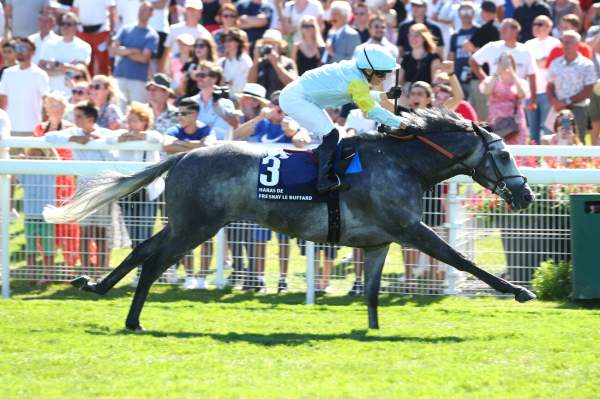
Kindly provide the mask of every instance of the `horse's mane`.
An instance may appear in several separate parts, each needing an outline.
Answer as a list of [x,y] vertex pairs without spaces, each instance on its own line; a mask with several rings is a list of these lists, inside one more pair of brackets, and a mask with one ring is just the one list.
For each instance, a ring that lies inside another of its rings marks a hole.
[[[468,132],[472,133],[471,121],[465,119],[460,115],[455,112],[442,108],[425,108],[416,110],[412,112],[403,112],[399,115],[408,120],[409,125],[419,128],[423,134],[427,134],[451,132]],[[380,133],[363,133],[356,136],[357,140],[371,141],[381,139],[387,135]]]

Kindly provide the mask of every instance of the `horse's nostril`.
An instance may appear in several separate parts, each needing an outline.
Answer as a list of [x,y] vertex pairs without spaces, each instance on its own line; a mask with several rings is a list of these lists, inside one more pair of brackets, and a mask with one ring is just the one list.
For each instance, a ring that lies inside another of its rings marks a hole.
[[529,202],[533,202],[534,198],[534,196],[530,193],[528,193],[524,195],[524,197],[525,201]]

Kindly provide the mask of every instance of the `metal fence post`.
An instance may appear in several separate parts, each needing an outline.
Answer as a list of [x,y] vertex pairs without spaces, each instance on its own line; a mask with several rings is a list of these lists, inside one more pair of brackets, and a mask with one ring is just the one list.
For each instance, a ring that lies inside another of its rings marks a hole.
[[[0,216],[1,220],[0,235],[0,262],[2,265],[2,297],[6,299],[10,298],[10,212],[11,208],[10,199],[10,175],[6,174],[2,174],[0,177]],[[0,148],[0,159],[9,159],[8,148]]]
[[[461,226],[459,219],[460,215],[459,209],[460,205],[458,195],[458,183],[450,181],[447,199],[448,206],[447,211],[448,243],[451,247],[456,248],[458,241],[458,231]],[[460,293],[462,291],[456,286],[462,276],[460,271],[449,265],[446,275],[446,288],[443,292],[448,295],[455,295]]]
[[216,273],[215,284],[218,289],[225,288],[226,282],[224,275],[225,257],[225,250],[226,252],[225,243],[225,228],[221,228],[218,232],[216,236]]
[[315,301],[315,246],[314,242],[310,241],[306,241],[306,281],[306,305],[313,305]]

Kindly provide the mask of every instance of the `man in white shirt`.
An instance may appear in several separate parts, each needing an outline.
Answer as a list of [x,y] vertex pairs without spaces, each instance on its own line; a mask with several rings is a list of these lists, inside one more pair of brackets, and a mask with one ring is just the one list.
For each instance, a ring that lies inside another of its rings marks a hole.
[[202,0],[186,0],[185,5],[185,21],[170,26],[170,30],[165,40],[163,54],[159,64],[159,70],[164,73],[166,69],[169,60],[171,56],[175,56],[179,53],[179,49],[177,45],[177,38],[184,33],[188,33],[195,39],[202,37],[206,38],[208,40],[214,40],[211,34],[201,24],[203,5]]
[[40,59],[39,57],[42,46],[46,43],[58,40],[60,37],[54,31],[55,24],[56,20],[53,14],[48,12],[42,12],[38,17],[38,23],[39,31],[29,36],[29,38],[34,44],[36,48],[36,52],[33,56],[32,61],[34,64],[38,64]]
[[66,88],[66,80],[65,76],[77,71],[74,67],[75,64],[84,64],[87,66],[90,64],[92,51],[91,46],[80,38],[76,37],[77,30],[79,23],[79,19],[76,14],[70,12],[63,15],[60,24],[60,29],[62,36],[57,40],[45,43],[40,51],[40,57],[39,66],[46,71],[50,78],[50,89],[63,92],[67,97],[70,93],[70,88]]
[[31,136],[34,126],[42,120],[42,109],[43,99],[49,90],[49,79],[47,74],[36,65],[32,64],[32,58],[36,46],[27,38],[17,38],[16,43],[17,60],[19,64],[5,70],[0,81],[0,108],[7,110],[11,121],[12,129],[11,136]]
[[469,64],[474,74],[482,81],[487,77],[486,73],[482,70],[482,65],[486,63],[489,65],[489,74],[494,76],[500,55],[505,52],[509,52],[514,58],[516,65],[516,72],[518,77],[529,81],[530,90],[531,96],[527,108],[528,112],[537,109],[537,96],[536,75],[537,69],[533,55],[529,49],[523,44],[516,41],[522,26],[515,20],[510,18],[505,18],[500,27],[500,34],[501,40],[488,43],[474,53],[469,60]]
[[74,0],[73,5],[73,10],[79,17],[81,24],[81,31],[76,35],[91,46],[92,50],[92,56],[89,68],[91,75],[100,74],[108,75],[110,71],[110,62],[108,50],[111,36],[114,32],[116,9],[115,0],[97,0],[93,1],[85,0]]

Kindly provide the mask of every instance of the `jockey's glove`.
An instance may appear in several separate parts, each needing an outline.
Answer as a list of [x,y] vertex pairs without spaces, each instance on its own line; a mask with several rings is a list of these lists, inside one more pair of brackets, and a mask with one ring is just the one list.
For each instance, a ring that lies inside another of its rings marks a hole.
[[402,93],[402,88],[400,87],[395,86],[391,88],[385,93],[388,99],[396,99],[401,97]]

